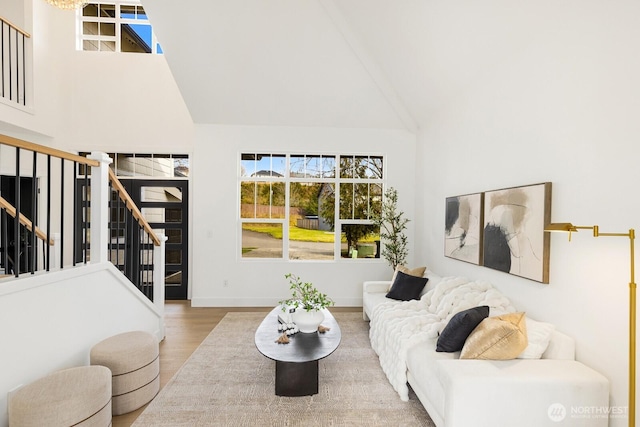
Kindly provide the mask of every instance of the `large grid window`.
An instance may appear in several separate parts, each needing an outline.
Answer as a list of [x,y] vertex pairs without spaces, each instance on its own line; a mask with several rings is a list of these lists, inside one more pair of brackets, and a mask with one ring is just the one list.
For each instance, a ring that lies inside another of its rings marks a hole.
[[380,212],[383,192],[383,157],[366,155],[287,154],[282,153],[241,153],[240,158],[239,189],[240,201],[239,213],[241,226],[242,258],[280,258],[294,260],[334,260],[340,258],[361,258],[370,259],[379,257],[379,229],[371,223],[371,214]]
[[90,3],[85,7],[78,10],[78,26],[77,30],[78,38],[77,49],[87,51],[131,52],[142,53],[162,53],[162,50],[156,38],[143,6],[136,0],[116,1],[94,3]]

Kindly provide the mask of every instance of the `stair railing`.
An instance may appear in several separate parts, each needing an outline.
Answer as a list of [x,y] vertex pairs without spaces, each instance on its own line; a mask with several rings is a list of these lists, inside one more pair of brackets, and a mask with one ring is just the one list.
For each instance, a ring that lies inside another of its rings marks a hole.
[[0,97],[6,100],[23,106],[27,106],[27,61],[31,35],[18,27],[6,19],[0,16]]
[[[0,194],[0,218],[12,217],[13,230],[9,230],[8,221],[4,220],[0,229],[0,251],[5,253],[0,259],[0,266],[6,274],[18,275],[68,266],[64,261],[71,259],[71,264],[110,261],[120,269],[136,287],[159,307],[164,300],[164,243],[167,237],[156,235],[109,166],[111,159],[104,153],[96,152],[84,157],[7,136],[0,134],[0,175],[15,176],[15,187],[11,189],[15,199],[7,201],[5,195]],[[30,178],[32,187],[30,202],[33,212],[28,214],[25,208],[26,202],[20,198],[22,178]],[[36,248],[36,238],[48,243],[40,256],[39,249],[25,252],[24,248]],[[39,194],[42,189],[45,194],[44,213],[40,211]],[[5,159],[16,160],[12,170],[3,170],[9,162]],[[9,241],[26,243],[11,247],[11,262],[9,258]],[[113,224],[120,221],[125,225],[116,230]],[[56,248],[55,253],[58,259],[49,252],[54,243]],[[58,205],[59,211],[54,213],[54,202]],[[29,168],[30,174],[20,173]],[[126,232],[121,235],[120,228]],[[55,257],[56,263],[51,262]]]

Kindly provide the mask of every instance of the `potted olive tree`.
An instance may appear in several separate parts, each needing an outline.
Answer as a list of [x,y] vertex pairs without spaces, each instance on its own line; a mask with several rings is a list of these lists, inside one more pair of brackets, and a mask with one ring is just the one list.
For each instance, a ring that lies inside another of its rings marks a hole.
[[408,219],[404,218],[404,212],[398,210],[397,204],[398,198],[397,190],[390,186],[385,192],[383,202],[379,213],[373,212],[372,217],[373,223],[380,228],[380,237],[384,245],[382,251],[382,255],[395,270],[398,265],[405,265],[408,254],[407,243],[408,239],[404,232],[407,227]]
[[279,302],[285,311],[289,307],[295,308],[295,312],[292,315],[292,319],[301,332],[309,333],[316,332],[318,327],[324,319],[324,315],[322,310],[334,305],[334,301],[325,294],[320,292],[311,282],[304,282],[295,274],[289,273],[284,276],[289,280],[292,297]]

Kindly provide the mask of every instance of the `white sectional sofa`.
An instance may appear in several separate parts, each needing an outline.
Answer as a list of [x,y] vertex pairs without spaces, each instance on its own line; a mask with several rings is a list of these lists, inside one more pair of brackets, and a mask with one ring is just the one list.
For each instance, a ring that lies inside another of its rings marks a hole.
[[540,325],[547,325],[527,318],[530,346],[545,346],[540,359],[487,360],[459,359],[460,352],[437,352],[436,345],[439,334],[456,312],[474,305],[488,305],[491,311],[490,316],[515,311],[509,301],[488,284],[469,281],[463,278],[441,278],[432,272],[427,271],[428,284],[420,294],[420,300],[396,301],[385,297],[391,285],[391,281],[371,281],[363,283],[363,318],[371,321],[370,335],[372,346],[379,356],[382,368],[402,400],[408,399],[408,383],[438,427],[533,427],[556,426],[604,427],[608,425],[606,410],[609,406],[609,382],[604,376],[575,360],[575,344],[573,339],[551,327],[546,329],[548,344],[538,336]]

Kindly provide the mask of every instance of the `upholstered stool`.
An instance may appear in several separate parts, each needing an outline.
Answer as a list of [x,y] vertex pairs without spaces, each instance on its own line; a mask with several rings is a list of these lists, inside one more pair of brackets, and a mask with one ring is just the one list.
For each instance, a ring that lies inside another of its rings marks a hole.
[[118,415],[134,411],[152,400],[158,392],[160,384],[159,375],[159,347],[157,339],[151,334],[141,331],[132,331],[113,336],[102,341],[93,346],[90,353],[90,361],[92,365],[102,365],[108,367],[112,373],[112,415]]
[[107,427],[111,425],[112,418],[111,407],[111,371],[104,366],[84,366],[57,371],[45,377],[39,379],[19,389],[9,398],[8,409],[9,426],[13,427],[66,426],[92,426]]

